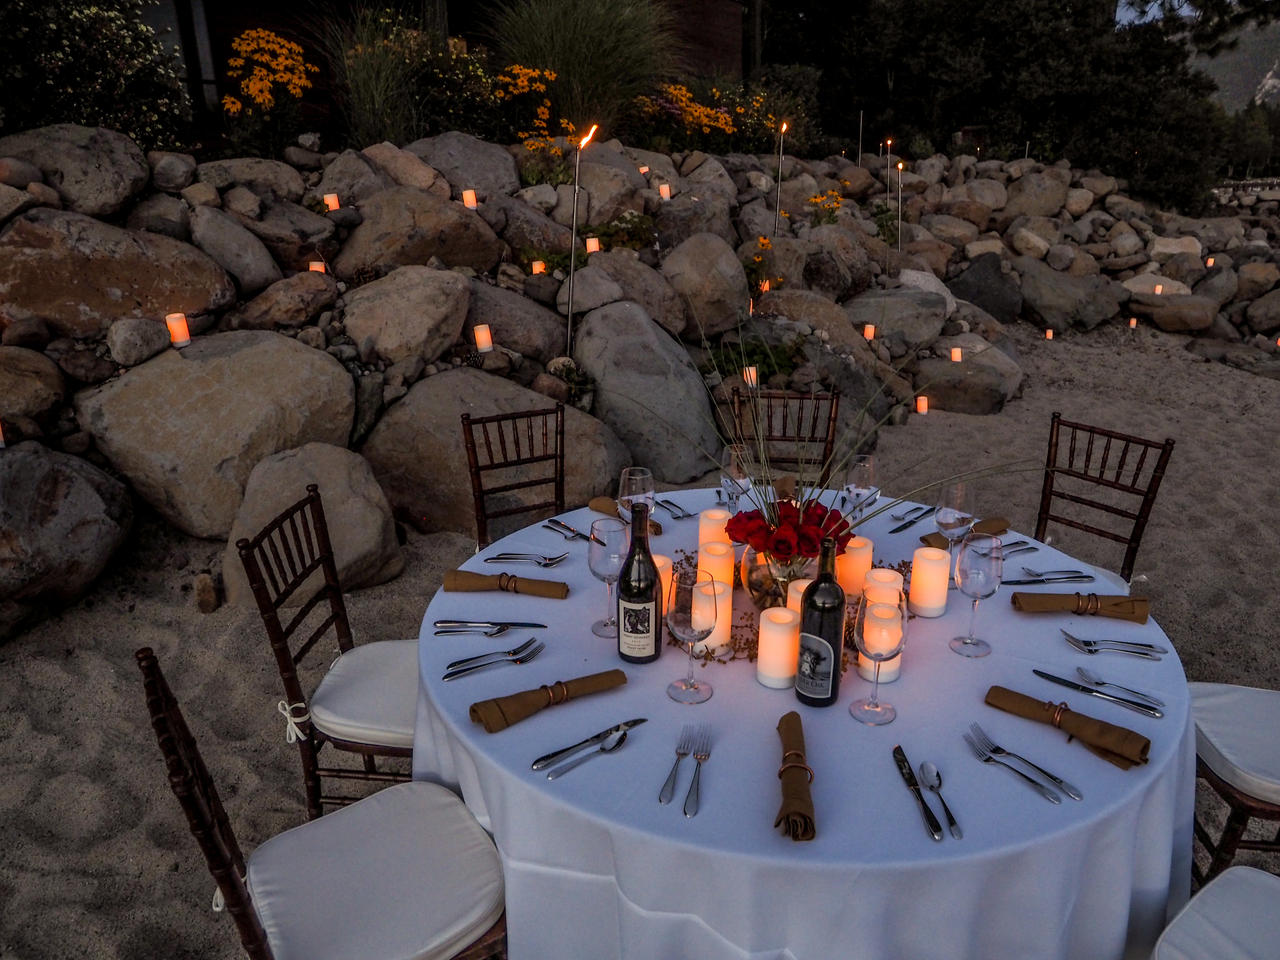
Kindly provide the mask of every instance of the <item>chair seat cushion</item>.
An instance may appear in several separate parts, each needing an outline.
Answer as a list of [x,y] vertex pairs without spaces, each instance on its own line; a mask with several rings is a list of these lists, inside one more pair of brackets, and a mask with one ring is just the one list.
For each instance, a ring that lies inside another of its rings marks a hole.
[[1280,877],[1245,865],[1228,868],[1202,889],[1178,914],[1158,939],[1151,960],[1270,960],[1277,956],[1277,944],[1280,939]]
[[387,746],[411,748],[413,744],[418,686],[418,642],[414,640],[373,642],[357,645],[342,655],[329,670],[310,699],[310,712],[315,726],[326,735],[339,739]]
[[1275,735],[1280,728],[1280,691],[1226,684],[1194,682],[1189,684],[1196,730],[1196,754],[1220,778],[1250,796],[1271,803],[1280,804],[1280,743]]
[[444,787],[420,781],[394,785],[355,803],[268,839],[249,856],[247,886],[276,960],[429,960],[451,957],[490,928],[503,913],[504,887],[495,845],[459,799]]

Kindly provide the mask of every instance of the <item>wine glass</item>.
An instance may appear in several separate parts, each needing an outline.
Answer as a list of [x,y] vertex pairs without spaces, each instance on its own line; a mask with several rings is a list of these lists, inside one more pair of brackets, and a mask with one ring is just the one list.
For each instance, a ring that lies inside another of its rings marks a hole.
[[897,656],[901,651],[905,642],[907,617],[903,594],[899,590],[897,604],[868,602],[865,597],[859,598],[854,624],[854,641],[859,652],[873,662],[873,687],[870,697],[854,700],[850,706],[850,713],[858,721],[868,725],[882,725],[892,722],[896,716],[896,709],[891,705],[878,700],[878,686],[881,663]]
[[879,496],[880,490],[876,483],[875,458],[873,454],[859,454],[852,457],[846,469],[843,500],[847,504],[849,519],[853,521],[860,519],[864,512],[873,505]]
[[973,600],[967,636],[953,638],[949,643],[950,648],[960,655],[973,658],[986,656],[992,650],[987,642],[974,636],[974,628],[979,600],[995,594],[1001,582],[1003,565],[1002,543],[1000,539],[989,535],[971,533],[965,537],[956,562],[955,578],[958,588]]
[[688,668],[686,677],[670,682],[666,694],[674,701],[687,704],[703,703],[712,696],[713,688],[708,682],[694,679],[693,646],[708,637],[714,630],[718,612],[713,578],[711,574],[687,570],[673,570],[666,608],[666,620],[669,631],[688,648]]
[[739,498],[752,488],[752,459],[749,447],[743,443],[727,444],[722,451],[720,466],[720,482],[722,491],[727,501],[730,513],[737,513]]
[[963,481],[946,484],[941,488],[934,517],[938,531],[948,540],[949,561],[954,569],[955,559],[955,545],[971,532],[975,519],[974,514],[972,492],[969,484]]
[[652,472],[648,468],[632,466],[623,469],[620,477],[618,495],[619,510],[626,520],[630,520],[632,503],[639,501],[648,505],[650,517],[654,510],[655,488]]
[[604,639],[617,637],[617,625],[612,586],[617,582],[629,548],[629,529],[623,521],[613,518],[602,518],[594,521],[591,526],[591,535],[588,548],[588,566],[593,575],[605,583],[607,591],[606,617],[591,624],[593,634]]

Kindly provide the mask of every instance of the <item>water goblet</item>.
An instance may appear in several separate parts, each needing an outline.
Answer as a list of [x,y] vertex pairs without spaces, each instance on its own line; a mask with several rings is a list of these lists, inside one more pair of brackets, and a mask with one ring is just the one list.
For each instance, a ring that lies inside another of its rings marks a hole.
[[696,570],[675,570],[672,576],[666,608],[666,623],[672,635],[688,648],[688,667],[686,677],[670,682],[666,694],[676,702],[688,704],[703,703],[712,696],[713,688],[707,681],[694,679],[693,649],[695,645],[709,636],[714,630],[718,613],[713,577],[708,573],[699,574]]
[[847,504],[847,514],[850,520],[855,522],[861,518],[865,511],[875,503],[881,491],[876,484],[876,475],[875,458],[873,454],[858,454],[851,458],[846,470],[843,496],[843,502]]
[[946,484],[941,488],[934,517],[938,531],[948,540],[948,551],[953,571],[955,564],[955,547],[971,530],[975,521],[972,492],[969,484],[963,481]]
[[655,498],[655,487],[652,473],[648,468],[632,466],[623,469],[620,477],[618,493],[619,512],[628,521],[631,514],[631,507],[634,502],[641,502],[647,504],[650,516],[652,516]]
[[605,583],[607,592],[606,616],[592,624],[592,634],[604,638],[617,637],[617,624],[614,607],[613,586],[618,579],[629,548],[629,531],[626,524],[616,518],[602,518],[594,521],[591,526],[591,536],[588,548],[588,566],[593,575]]
[[878,686],[881,663],[897,656],[901,651],[905,642],[907,616],[902,592],[898,591],[898,603],[877,603],[867,601],[865,597],[859,598],[853,633],[855,644],[859,652],[873,662],[873,685],[870,697],[853,700],[850,706],[850,714],[858,721],[868,725],[882,725],[892,722],[896,717],[896,709],[890,704],[881,702],[878,697]]
[[965,537],[956,562],[955,579],[960,590],[972,599],[968,635],[953,638],[949,643],[950,648],[959,655],[973,658],[987,656],[992,648],[987,642],[974,636],[974,628],[979,600],[995,595],[1001,581],[1003,566],[1002,544],[999,538],[982,534],[970,534]]
[[720,464],[720,479],[721,489],[728,504],[728,508],[731,513],[737,513],[740,497],[752,488],[752,459],[749,447],[745,443],[726,444],[722,452]]

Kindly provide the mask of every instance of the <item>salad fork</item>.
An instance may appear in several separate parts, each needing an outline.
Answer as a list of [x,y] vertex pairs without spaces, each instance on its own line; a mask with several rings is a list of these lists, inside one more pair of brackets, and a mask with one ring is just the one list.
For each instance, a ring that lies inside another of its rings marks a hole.
[[675,751],[676,759],[667,778],[662,787],[658,799],[660,804],[669,803],[673,798],[679,768],[682,760],[692,752],[695,739],[699,738],[704,733],[700,726],[687,724],[682,727]]
[[505,651],[496,651],[475,655],[457,660],[447,664],[446,669],[451,670],[473,663],[492,658],[496,659],[520,656],[536,643],[536,638],[530,637],[529,639],[515,648]]
[[696,762],[695,772],[683,806],[684,815],[688,818],[692,818],[698,812],[700,797],[700,776],[702,765],[709,757],[711,753],[710,732],[706,727],[701,727],[692,748],[692,752]]
[[1083,800],[1083,795],[1075,787],[1036,764],[1027,759],[996,744],[985,732],[978,723],[974,722],[970,724],[970,730],[978,744],[994,756],[1015,759],[1038,772],[1074,800]]
[[1077,667],[1077,674],[1085,683],[1100,687],[1111,687],[1123,691],[1156,707],[1164,707],[1165,703],[1152,695],[1115,683],[1105,681],[1097,674],[1083,667]]
[[1044,798],[1056,804],[1061,804],[1061,797],[1048,787],[1028,775],[1021,770],[1009,763],[996,757],[981,747],[970,734],[964,733],[963,738],[974,754],[981,762],[1000,765],[1012,771],[1038,791]]
[[442,680],[447,681],[455,679],[481,669],[498,664],[524,664],[536,658],[545,648],[545,643],[540,643],[518,656],[493,659],[464,666],[448,671],[443,675]]
[[1108,651],[1136,653],[1158,656],[1169,653],[1169,649],[1163,646],[1144,642],[1104,639],[1099,640],[1080,638],[1075,636],[1060,628],[1060,632],[1078,649],[1086,649],[1094,651]]
[[502,553],[483,559],[487,563],[514,562],[529,562],[534,563],[541,567],[554,567],[569,556],[568,552],[552,557],[532,554],[510,553]]
[[1096,640],[1087,643],[1064,632],[1064,637],[1067,643],[1078,651],[1090,655],[1095,655],[1108,652],[1126,654],[1144,659],[1156,661],[1162,660],[1161,656],[1153,652],[1145,650],[1121,647],[1103,646],[1097,646]]

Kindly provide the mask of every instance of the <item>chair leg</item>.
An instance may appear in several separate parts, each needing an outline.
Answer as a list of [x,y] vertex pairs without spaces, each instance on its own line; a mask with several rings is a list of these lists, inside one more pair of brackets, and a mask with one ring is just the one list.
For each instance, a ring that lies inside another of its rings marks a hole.
[[1213,854],[1209,868],[1205,875],[1204,882],[1209,882],[1226,868],[1233,860],[1239,843],[1248,825],[1250,815],[1244,810],[1232,809],[1227,821],[1222,835]]
[[321,783],[317,767],[317,756],[318,746],[309,738],[303,738],[298,741],[302,761],[305,797],[308,819],[315,820],[322,816],[323,810],[321,795]]
[[369,754],[363,754],[363,765],[366,773],[378,773],[374,757]]

